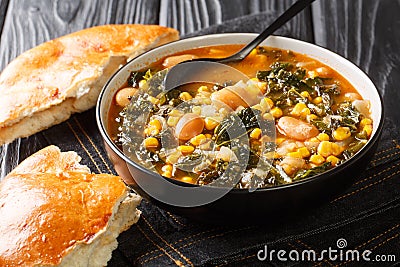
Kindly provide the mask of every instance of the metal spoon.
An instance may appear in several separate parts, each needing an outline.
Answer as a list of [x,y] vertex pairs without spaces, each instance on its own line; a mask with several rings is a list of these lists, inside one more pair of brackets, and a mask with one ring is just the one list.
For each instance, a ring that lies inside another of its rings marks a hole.
[[[164,83],[164,90],[167,91],[171,90],[181,85],[200,81],[199,78],[195,78],[188,74],[201,73],[205,75],[202,79],[202,81],[211,82],[215,82],[221,79],[223,77],[226,81],[227,76],[231,82],[248,79],[249,78],[239,71],[233,68],[223,64],[217,64],[220,63],[225,63],[241,61],[255,48],[263,41],[275,31],[309,5],[316,0],[300,0],[295,3],[279,17],[257,37],[238,52],[226,58],[201,58],[183,62],[176,65],[170,69],[165,78]],[[224,76],[220,74],[224,72]]]

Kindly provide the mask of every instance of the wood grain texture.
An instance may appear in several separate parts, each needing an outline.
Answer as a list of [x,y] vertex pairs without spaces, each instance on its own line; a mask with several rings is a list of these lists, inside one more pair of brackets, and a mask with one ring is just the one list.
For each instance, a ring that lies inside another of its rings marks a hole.
[[313,7],[314,33],[316,43],[342,55],[357,65],[368,74],[381,92],[383,97],[386,115],[395,121],[398,126],[400,123],[400,115],[398,103],[400,99],[400,90],[397,89],[400,82],[400,55],[399,51],[400,43],[400,15],[400,1],[384,0],[379,1],[373,0],[336,0],[334,1],[317,1]]
[[[189,34],[215,24],[242,16],[264,12],[268,14],[271,22],[291,5],[296,0],[250,0],[246,1],[238,0],[200,0],[196,1],[186,0],[161,0],[160,11],[160,24],[166,26],[173,27],[179,30],[182,35]],[[281,28],[279,32],[291,32],[295,36],[301,36],[305,39],[312,41],[309,34],[312,33],[311,17],[308,9],[295,17]]]
[[6,13],[8,6],[8,2],[10,1],[6,0],[0,0],[0,30],[4,29],[3,28],[4,21],[5,19]]

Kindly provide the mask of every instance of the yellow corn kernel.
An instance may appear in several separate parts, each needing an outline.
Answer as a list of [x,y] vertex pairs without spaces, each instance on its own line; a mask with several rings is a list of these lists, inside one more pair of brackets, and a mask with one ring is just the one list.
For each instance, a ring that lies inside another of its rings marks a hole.
[[150,97],[149,95],[147,100],[151,102],[153,104],[158,104],[159,103],[159,99],[156,98],[151,96]]
[[366,132],[368,136],[371,136],[373,129],[372,125],[371,124],[367,124],[369,125],[365,125],[363,128],[363,132],[364,131]]
[[306,118],[307,116],[311,114],[311,112],[309,108],[305,108],[303,109],[302,109],[300,113],[300,117]]
[[263,111],[263,107],[259,104],[255,104],[257,105],[254,105],[250,108],[256,109],[262,111]]
[[322,141],[318,146],[317,150],[318,154],[319,154],[325,158],[331,155],[337,156],[341,154],[342,150],[342,148],[337,144],[332,142],[326,141]]
[[260,128],[256,128],[252,130],[250,134],[250,138],[257,139],[259,139],[261,136],[262,132]]
[[338,127],[337,129],[333,131],[332,135],[335,140],[341,141],[346,139],[350,137],[351,135],[350,128],[348,127]]
[[328,134],[324,133],[320,133],[319,135],[318,133],[317,139],[320,141],[329,141],[329,139],[330,139]]
[[206,136],[204,134],[200,134],[190,139],[190,143],[195,146],[196,146],[200,145],[202,141],[206,139]]
[[219,122],[216,120],[210,117],[206,117],[204,121],[205,124],[205,128],[208,130],[213,130],[218,124],[219,126]]
[[196,106],[192,107],[192,112],[198,115],[200,115],[202,111],[202,108],[199,106]]
[[155,128],[152,128],[151,132],[149,133],[153,136],[158,135],[160,132],[161,131]]
[[173,116],[178,117],[183,116],[183,114],[180,110],[176,109],[171,110],[168,114],[169,116]]
[[280,156],[277,152],[270,152],[268,153],[273,153],[273,157],[274,159],[278,159],[281,158],[281,154]]
[[364,128],[364,126],[369,125],[373,124],[372,123],[372,120],[368,118],[365,118],[361,120],[360,123],[360,128]]
[[171,178],[172,176],[172,172],[168,171],[165,171],[164,173],[163,171],[161,175],[167,178]]
[[314,114],[310,114],[306,116],[307,123],[308,121],[309,123],[313,121],[314,120],[318,119],[318,116]]
[[178,122],[180,118],[178,117],[177,117],[172,116],[168,117],[167,121],[167,125],[171,127],[176,126],[176,125]]
[[331,163],[333,167],[334,166],[335,166],[339,163],[340,159],[336,157],[331,155],[332,156],[328,156],[326,159],[326,161]]
[[147,136],[154,136],[158,134],[159,134],[160,131],[156,128],[152,126],[150,127],[149,127],[144,130],[144,134]]
[[293,152],[290,152],[286,154],[286,156],[296,158],[303,158],[301,152],[297,151]]
[[205,134],[205,136],[207,139],[211,139],[212,138],[212,134]]
[[274,103],[273,100],[269,99],[271,98],[266,97],[264,98],[260,101],[260,105],[266,110],[269,110],[274,107]]
[[276,146],[277,145],[278,145],[282,143],[282,142],[286,140],[287,139],[283,137],[279,137],[275,139]]
[[328,141],[322,141],[318,146],[317,150],[318,154],[324,157],[327,157],[333,154],[332,151],[332,143]]
[[259,82],[261,81],[257,82],[257,85],[262,93],[265,93],[267,90],[267,83],[265,82]]
[[273,115],[272,114],[268,112],[269,113],[264,113],[263,115],[263,119],[266,120],[270,120],[271,121],[275,119]]
[[332,155],[336,156],[340,155],[343,151],[342,146],[341,148],[338,144],[334,143],[331,143],[331,145]]
[[267,159],[274,159],[276,155],[276,152],[267,152],[263,154],[263,157]]
[[315,164],[318,165],[322,164],[325,160],[323,156],[317,154],[313,154],[313,156],[312,154],[309,160],[310,162]]
[[160,131],[162,128],[161,122],[157,119],[154,119],[149,122],[149,126],[153,127],[158,130]]
[[321,141],[316,137],[313,137],[309,139],[309,142],[318,143]]
[[308,149],[306,148],[308,147],[300,147],[302,148],[298,148],[297,151],[301,154],[302,158],[306,158],[310,156],[310,153]]
[[157,148],[159,144],[158,139],[154,137],[149,137],[144,140],[144,144],[145,148]]
[[184,101],[187,101],[192,99],[193,97],[187,92],[182,92],[181,94],[180,92],[179,98]]
[[147,82],[147,81],[143,79],[144,80],[140,80],[138,86],[139,84],[139,88],[143,88]]
[[197,91],[198,91],[198,93],[206,92],[210,92],[210,91],[208,87],[203,85],[204,86],[200,86]]
[[193,152],[195,148],[193,146],[187,145],[179,145],[177,149],[184,155],[191,154]]
[[303,109],[307,108],[307,105],[303,103],[299,102],[301,103],[298,103],[296,104],[291,112],[292,115],[296,116],[300,116]]
[[192,177],[188,176],[185,176],[181,178],[181,181],[184,182],[188,183],[192,183],[193,180]]
[[151,130],[148,128],[147,127],[144,131],[145,136],[150,136],[151,134]]
[[254,77],[249,80],[251,80],[257,82],[259,82],[259,79],[256,77]]
[[279,118],[283,115],[283,111],[279,108],[277,107],[273,107],[275,108],[272,108],[270,112],[274,118]]
[[322,101],[322,97],[320,96],[316,97],[312,100],[313,103],[317,105],[321,103]]
[[167,164],[165,165],[160,169],[164,172],[171,172],[171,174],[173,170],[173,166],[171,164]]
[[249,56],[254,56],[258,54],[257,51],[257,49],[255,48],[250,52]]
[[310,95],[307,91],[303,91],[299,94],[302,96],[305,98],[307,98],[310,102],[311,100],[312,99]]

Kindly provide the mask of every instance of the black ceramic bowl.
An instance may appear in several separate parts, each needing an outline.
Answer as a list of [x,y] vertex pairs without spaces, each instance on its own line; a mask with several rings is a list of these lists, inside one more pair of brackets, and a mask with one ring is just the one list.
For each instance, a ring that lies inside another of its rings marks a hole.
[[[233,189],[216,201],[195,207],[184,207],[165,203],[155,196],[174,194],[178,199],[180,192],[184,193],[185,189],[194,185],[181,183],[164,178],[129,159],[112,141],[108,133],[107,124],[109,110],[114,94],[126,81],[132,71],[144,69],[151,63],[177,52],[204,46],[230,44],[246,44],[254,38],[256,34],[234,33],[202,36],[178,41],[159,47],[137,57],[118,70],[105,86],[102,91],[98,100],[96,113],[98,126],[104,140],[106,150],[120,176],[142,196],[169,211],[206,222],[217,223],[221,222],[260,221],[270,218],[312,211],[311,207],[321,204],[346,189],[362,172],[366,167],[376,149],[383,125],[383,107],[381,97],[378,91],[367,75],[356,66],[342,57],[328,50],[312,44],[297,40],[283,37],[271,36],[262,45],[286,49],[305,54],[320,61],[336,70],[355,87],[364,99],[370,100],[372,117],[374,124],[372,136],[368,142],[354,157],[330,171],[290,184],[269,188],[258,189],[253,192],[243,189]],[[165,181],[182,186],[183,191],[170,191]],[[219,188],[204,188],[204,194],[218,193]]]

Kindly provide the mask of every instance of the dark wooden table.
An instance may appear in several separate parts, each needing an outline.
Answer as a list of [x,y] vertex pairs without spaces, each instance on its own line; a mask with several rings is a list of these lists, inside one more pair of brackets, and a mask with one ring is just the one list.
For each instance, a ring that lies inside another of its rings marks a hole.
[[[1,32],[0,55],[0,71],[14,58],[24,51],[41,43],[68,33],[95,25],[121,23],[159,24],[176,28],[183,35],[241,16],[263,12],[267,13],[271,20],[290,6],[296,0],[131,0],[0,0],[0,26]],[[368,74],[379,89],[383,96],[386,116],[400,127],[400,2],[393,0],[317,0],[312,6],[286,24],[278,33],[311,42],[327,48],[347,58],[356,64]],[[4,176],[22,160],[34,151],[49,144],[49,140],[37,135],[35,142],[27,142],[23,138],[0,148],[0,178]]]

